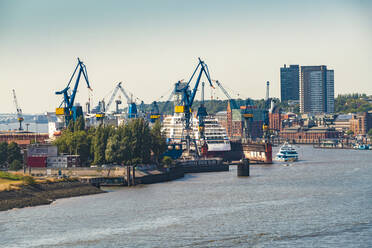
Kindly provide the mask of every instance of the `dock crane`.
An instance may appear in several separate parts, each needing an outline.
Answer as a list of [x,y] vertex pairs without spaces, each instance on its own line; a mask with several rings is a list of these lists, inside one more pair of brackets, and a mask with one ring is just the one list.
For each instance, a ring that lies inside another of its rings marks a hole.
[[[66,128],[71,120],[75,121],[78,117],[83,115],[82,106],[74,106],[74,103],[81,76],[83,75],[87,85],[88,89],[92,90],[89,83],[86,67],[82,61],[78,58],[78,62],[72,75],[67,85],[63,90],[55,92],[56,95],[63,95],[64,99],[60,105],[56,110],[56,116],[63,116],[65,122]],[[74,87],[71,94],[70,91],[70,85],[77,71],[78,71]]]
[[[130,98],[121,85],[122,83],[123,82],[119,82],[116,86],[107,104],[105,109],[106,111],[107,112],[112,103],[116,96],[119,89],[127,100],[128,106],[128,118],[133,118],[137,117],[137,107],[134,101]],[[121,102],[119,99],[117,102],[116,100],[116,112],[118,112],[118,105],[122,103]]]
[[17,119],[19,123],[19,130],[21,131],[23,130],[22,125],[22,121],[23,123],[24,119],[22,115],[22,109],[19,107],[18,102],[16,96],[15,89],[12,90],[13,94],[13,100],[16,108],[17,114]]
[[[214,87],[211,80],[209,72],[208,67],[200,58],[198,58],[199,62],[192,75],[187,83],[177,82],[175,85],[174,93],[182,96],[180,100],[175,107],[175,113],[183,113],[185,122],[184,127],[185,132],[186,130],[186,145],[187,153],[191,152],[190,151],[190,140],[191,142],[190,134],[191,130],[190,123],[192,109],[191,109],[195,98],[202,75],[204,74],[208,81],[211,87]],[[193,90],[190,89],[190,84],[192,81],[198,70],[199,71]],[[207,111],[200,111],[200,114],[205,115]]]

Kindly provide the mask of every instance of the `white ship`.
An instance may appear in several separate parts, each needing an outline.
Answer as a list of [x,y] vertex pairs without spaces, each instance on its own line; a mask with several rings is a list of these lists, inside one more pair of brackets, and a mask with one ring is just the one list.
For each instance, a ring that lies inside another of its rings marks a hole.
[[[221,155],[225,152],[229,152],[231,150],[231,146],[225,130],[214,117],[208,115],[205,119],[205,128],[204,134],[206,143],[208,147],[208,155],[217,156]],[[183,115],[176,114],[172,116],[165,117],[162,124],[162,131],[170,143],[180,143],[185,140],[186,133],[184,130],[184,124]],[[190,135],[191,139],[195,141],[199,149],[201,145],[200,134],[198,130],[199,124],[198,118],[192,116],[192,123],[191,121],[192,131]]]
[[279,152],[276,155],[276,156],[275,160],[279,161],[288,162],[293,162],[298,160],[298,154],[295,148],[287,142],[285,142],[280,148]]

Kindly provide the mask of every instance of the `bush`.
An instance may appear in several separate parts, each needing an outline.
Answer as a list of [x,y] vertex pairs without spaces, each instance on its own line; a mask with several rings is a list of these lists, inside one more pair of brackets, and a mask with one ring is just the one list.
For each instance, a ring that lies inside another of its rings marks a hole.
[[9,168],[10,170],[17,171],[23,168],[23,167],[22,163],[18,160],[15,160],[11,162]]
[[13,180],[21,180],[22,178],[22,176],[20,175],[15,174],[7,172],[0,171],[0,178],[4,179]]
[[29,176],[24,176],[22,179],[24,183],[24,184],[29,185],[35,184],[35,181],[33,177]]
[[164,156],[164,158],[162,160],[163,165],[165,165],[165,167],[170,168],[173,163],[173,162],[172,158],[168,156]]

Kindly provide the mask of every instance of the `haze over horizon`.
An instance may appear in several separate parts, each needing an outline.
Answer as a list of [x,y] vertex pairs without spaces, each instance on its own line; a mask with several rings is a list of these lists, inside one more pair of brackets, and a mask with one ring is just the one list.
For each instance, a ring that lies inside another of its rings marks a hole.
[[[325,65],[335,71],[335,95],[354,92],[372,94],[370,71],[372,67],[372,1],[289,1],[240,1],[90,1],[0,0],[0,113],[15,112],[11,90],[16,89],[18,101],[24,113],[38,113],[55,110],[63,98],[54,94],[65,87],[76,65],[78,56],[85,63],[92,89],[93,107],[103,98],[107,99],[117,82],[122,81],[124,89],[148,103],[157,100],[165,100],[174,83],[181,79],[189,79],[200,57],[208,64],[212,78],[220,80],[233,97],[239,97],[264,98],[266,81],[270,81],[271,96],[280,97],[280,67],[285,64],[314,65]],[[85,82],[81,80],[76,101],[83,105],[89,99]]]

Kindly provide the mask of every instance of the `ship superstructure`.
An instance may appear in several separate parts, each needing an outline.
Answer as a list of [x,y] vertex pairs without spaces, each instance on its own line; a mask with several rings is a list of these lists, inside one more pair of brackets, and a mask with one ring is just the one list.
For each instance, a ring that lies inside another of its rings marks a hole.
[[[208,155],[221,155],[225,152],[229,152],[231,149],[230,142],[228,138],[225,130],[213,116],[206,116],[204,120],[204,139],[207,145],[208,149]],[[186,133],[185,131],[183,118],[184,118],[182,114],[177,114],[165,117],[162,124],[162,132],[166,137],[169,143],[181,143],[185,141],[185,137]],[[191,130],[190,137],[194,145],[193,149],[195,150],[195,143],[199,151],[202,145],[203,145],[199,130],[199,120],[193,115],[191,123]]]

